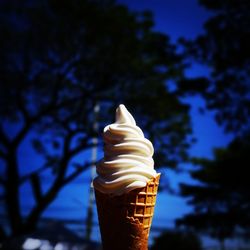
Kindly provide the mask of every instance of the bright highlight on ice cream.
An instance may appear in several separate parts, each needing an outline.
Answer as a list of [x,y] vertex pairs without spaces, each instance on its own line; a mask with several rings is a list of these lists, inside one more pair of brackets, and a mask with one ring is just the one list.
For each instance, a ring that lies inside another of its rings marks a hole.
[[97,165],[97,176],[94,180],[94,186],[99,192],[115,195],[121,195],[135,189],[147,186],[147,182],[156,177],[157,173],[154,169],[154,162],[152,158],[154,150],[151,142],[145,138],[142,130],[138,127],[132,115],[128,111],[125,106],[121,104],[116,111],[116,122],[105,127],[103,136],[104,140],[104,157]]

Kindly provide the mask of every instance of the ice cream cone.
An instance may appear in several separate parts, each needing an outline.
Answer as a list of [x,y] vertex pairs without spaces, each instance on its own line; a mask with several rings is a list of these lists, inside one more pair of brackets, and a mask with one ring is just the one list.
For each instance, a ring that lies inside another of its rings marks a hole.
[[112,196],[112,195],[103,193],[95,189],[96,200],[101,234],[102,240],[103,250],[148,250],[148,238],[153,216],[159,182],[160,174],[157,174],[157,176],[149,181],[145,187],[135,189],[129,192],[119,196]]

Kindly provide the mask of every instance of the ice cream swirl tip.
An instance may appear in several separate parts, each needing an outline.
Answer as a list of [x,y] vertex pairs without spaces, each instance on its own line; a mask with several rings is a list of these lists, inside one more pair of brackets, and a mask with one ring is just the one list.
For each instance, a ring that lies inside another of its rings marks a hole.
[[154,162],[152,157],[154,152],[152,144],[149,140],[145,138],[143,132],[137,125],[132,115],[128,111],[122,103],[116,110],[116,122],[105,127],[103,135],[104,143],[104,158],[100,161],[98,163],[96,167],[97,173],[97,177],[95,178],[93,183],[95,188],[101,192],[116,195],[120,195],[128,192],[136,188],[145,187],[148,181],[158,175],[154,169]]

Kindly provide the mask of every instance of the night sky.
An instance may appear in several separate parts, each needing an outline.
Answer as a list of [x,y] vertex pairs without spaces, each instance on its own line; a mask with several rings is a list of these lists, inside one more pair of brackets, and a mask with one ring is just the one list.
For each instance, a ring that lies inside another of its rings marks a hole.
[[[136,1],[132,0],[119,0],[119,2],[127,5],[132,10],[139,11],[147,9],[152,11],[154,15],[155,25],[154,29],[163,33],[168,34],[173,42],[177,41],[179,37],[194,38],[203,31],[202,26],[203,22],[208,18],[210,14],[197,4],[196,0],[174,0],[140,0]],[[197,143],[192,146],[189,153],[194,156],[212,157],[213,148],[224,146],[230,141],[230,136],[224,134],[222,129],[217,126],[213,118],[213,112],[200,113],[199,108],[205,106],[202,98],[194,97],[183,100],[191,104],[191,113],[194,135],[197,139]],[[89,184],[91,179],[89,170],[68,186],[64,188],[56,200],[43,215],[44,217],[77,219],[83,224],[78,226],[84,230],[84,221],[86,217],[86,213],[88,201]],[[158,197],[153,224],[154,227],[168,228],[174,225],[174,219],[180,217],[191,209],[182,198],[162,192]],[[31,145],[26,144],[20,151],[21,156],[19,160],[26,166],[26,170],[31,171],[35,161],[41,165],[41,159],[33,152],[29,149]],[[163,178],[169,178],[173,187],[177,187],[178,182],[184,181],[192,182],[187,173],[175,173],[167,169],[163,174]],[[27,184],[21,190],[23,213],[27,212],[30,208],[33,202],[30,197],[30,188]],[[207,74],[207,69],[197,65],[186,71],[189,77]],[[50,176],[44,173],[44,189],[48,185]],[[78,156],[80,161],[84,161],[84,157],[90,157],[90,151]],[[98,228],[95,227],[93,239],[100,239]],[[101,150],[98,154],[98,158],[102,157]],[[95,213],[95,222],[97,222],[97,218]]]

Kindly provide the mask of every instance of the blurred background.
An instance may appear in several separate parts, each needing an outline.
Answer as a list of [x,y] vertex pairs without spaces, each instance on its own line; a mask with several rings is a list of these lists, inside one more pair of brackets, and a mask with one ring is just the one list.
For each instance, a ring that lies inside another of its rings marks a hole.
[[157,171],[162,173],[159,192],[149,242],[151,250],[171,249],[180,250],[190,249],[227,250],[250,249],[250,184],[248,170],[250,163],[250,2],[246,0],[147,0],[75,0],[71,1],[41,0],[0,0],[0,176],[0,249],[27,249],[59,250],[101,249],[97,214],[91,182],[95,175],[94,163],[103,157],[101,133],[105,125],[114,122],[116,107],[121,103],[125,104],[155,148],[154,160]]

